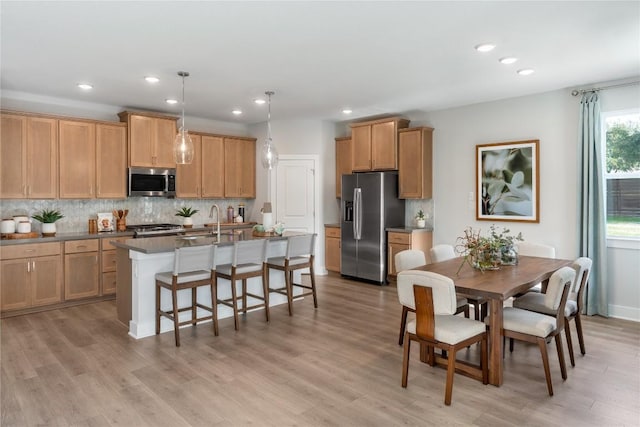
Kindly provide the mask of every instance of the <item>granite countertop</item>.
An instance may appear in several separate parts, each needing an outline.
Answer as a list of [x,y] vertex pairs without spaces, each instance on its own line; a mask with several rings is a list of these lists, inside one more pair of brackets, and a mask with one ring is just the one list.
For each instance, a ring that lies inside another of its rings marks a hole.
[[172,252],[177,248],[193,246],[212,245],[230,245],[238,241],[243,241],[263,239],[267,239],[273,241],[284,240],[289,236],[306,234],[304,233],[291,231],[289,232],[285,231],[282,236],[257,236],[253,235],[253,230],[248,229],[222,232],[219,237],[215,236],[176,236],[156,237],[140,239],[130,239],[123,242],[113,242],[112,245],[121,248],[135,251],[147,254],[152,254]]
[[[88,231],[79,231],[77,232],[59,232],[53,237],[44,237],[40,236],[35,238],[15,239],[6,239],[0,240],[0,246],[7,246],[23,244],[36,243],[61,242],[75,240],[111,238],[129,237],[133,238],[134,231],[116,232],[102,232],[90,234]],[[221,229],[227,229],[231,228],[238,229],[251,229],[256,222],[251,222],[247,223],[220,223]],[[211,226],[207,224],[194,225],[193,228],[189,228],[185,229],[185,233],[210,232],[214,231],[215,225]]]
[[424,228],[410,227],[388,227],[385,231],[392,232],[408,233],[417,232],[432,232],[433,228],[428,227]]

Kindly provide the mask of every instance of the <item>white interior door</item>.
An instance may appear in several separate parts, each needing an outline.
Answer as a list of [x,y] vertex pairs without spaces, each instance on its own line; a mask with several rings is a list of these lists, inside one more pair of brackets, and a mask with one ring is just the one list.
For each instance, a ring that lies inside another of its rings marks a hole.
[[317,186],[315,173],[317,160],[316,156],[281,156],[276,169],[275,201],[276,199],[275,214],[276,220],[284,223],[285,229],[292,231],[317,232],[316,217],[316,198]]

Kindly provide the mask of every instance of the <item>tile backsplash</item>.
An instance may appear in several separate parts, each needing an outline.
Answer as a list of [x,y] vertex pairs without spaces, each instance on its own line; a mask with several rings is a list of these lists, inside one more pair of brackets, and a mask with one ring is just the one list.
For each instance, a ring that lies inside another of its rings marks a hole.
[[[259,209],[254,212],[254,200],[238,199],[175,199],[140,197],[134,197],[125,199],[47,200],[2,200],[0,206],[0,218],[10,218],[15,215],[26,215],[30,217],[44,209],[55,209],[60,211],[65,217],[56,222],[58,232],[80,232],[88,230],[88,219],[97,217],[97,213],[110,212],[116,209],[128,209],[127,224],[160,223],[174,223],[179,225],[183,218],[175,216],[175,212],[183,206],[188,206],[200,211],[192,217],[196,225],[210,222],[209,211],[214,203],[220,207],[221,222],[226,222],[228,206],[233,206],[236,216],[238,211],[238,205],[244,202],[246,221],[255,220],[259,221],[260,216]],[[32,219],[34,231],[40,231],[42,225],[37,221]]]

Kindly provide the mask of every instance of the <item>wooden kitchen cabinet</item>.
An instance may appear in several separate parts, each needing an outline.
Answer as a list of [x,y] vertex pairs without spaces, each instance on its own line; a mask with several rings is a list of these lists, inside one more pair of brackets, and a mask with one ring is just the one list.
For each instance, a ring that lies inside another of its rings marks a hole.
[[0,308],[2,312],[39,306],[56,303],[62,301],[62,263],[60,243],[50,243],[17,245],[0,247]]
[[392,117],[371,121],[350,124],[352,132],[351,140],[352,148],[352,168],[353,172],[384,170],[398,170],[398,129],[408,128],[409,120],[398,117]]
[[325,225],[325,268],[329,271],[340,273],[341,267],[341,232],[339,226],[333,226]]
[[127,195],[127,134],[126,125],[122,123],[107,124],[99,123],[96,126],[96,198],[116,199],[125,198]]
[[120,119],[128,124],[128,139],[129,143],[128,164],[133,167],[154,167],[175,168],[176,164],[173,155],[173,143],[177,132],[176,121],[176,117],[167,116],[150,113],[124,111],[119,114]]
[[0,199],[52,199],[58,197],[58,120],[50,118],[10,113],[2,113],[0,126],[1,130],[0,143]]
[[72,199],[95,198],[95,193],[96,143],[95,144],[96,126],[93,122],[59,120],[59,129],[60,187],[60,199]]
[[388,280],[394,280],[396,275],[395,266],[395,255],[399,252],[409,249],[416,249],[424,252],[427,263],[430,263],[430,250],[432,246],[432,232],[420,229],[408,229],[404,231],[388,231],[387,237],[388,271]]
[[94,296],[98,296],[100,291],[99,239],[88,239],[86,240],[68,241],[64,242],[65,282],[65,300],[70,300]]
[[224,156],[225,160],[224,177],[224,197],[256,198],[256,185],[255,180],[256,156],[255,139],[251,138],[230,137],[224,137]]
[[418,127],[420,128],[403,129],[398,132],[399,136],[398,158],[399,160],[399,198],[404,199],[427,199],[432,197],[432,142],[433,128],[427,127]]
[[124,241],[132,237],[120,237],[116,238],[112,237],[100,238],[101,268],[101,282],[100,295],[114,295],[116,292],[116,247],[109,242],[114,241]]
[[177,197],[182,198],[220,198],[225,196],[225,164],[224,137],[204,134],[190,134],[195,147],[195,155],[193,163],[189,165],[177,165]]
[[336,138],[335,141],[336,175],[336,197],[341,199],[341,180],[343,174],[352,174],[352,154],[351,137],[343,137],[341,138]]

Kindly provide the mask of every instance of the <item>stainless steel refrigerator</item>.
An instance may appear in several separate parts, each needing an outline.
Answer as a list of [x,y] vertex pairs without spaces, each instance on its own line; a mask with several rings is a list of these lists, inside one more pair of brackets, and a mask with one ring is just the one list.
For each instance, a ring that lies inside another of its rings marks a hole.
[[386,283],[387,267],[386,227],[404,227],[405,201],[398,199],[398,172],[372,172],[370,173],[358,173],[342,176],[342,194],[341,207],[342,211],[341,226],[341,275],[380,284]]

